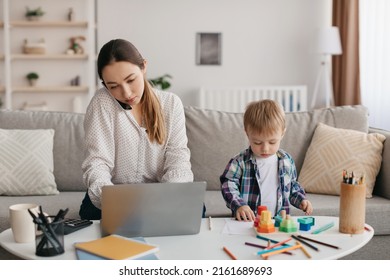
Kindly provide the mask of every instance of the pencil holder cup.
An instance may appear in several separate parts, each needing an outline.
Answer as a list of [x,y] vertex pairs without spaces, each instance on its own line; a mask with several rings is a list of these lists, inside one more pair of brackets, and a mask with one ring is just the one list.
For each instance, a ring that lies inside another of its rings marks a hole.
[[365,208],[366,184],[357,184],[359,185],[351,184],[341,183],[340,196],[339,223],[339,230],[341,233],[356,234],[364,232],[365,218]]
[[37,224],[36,243],[36,256],[55,256],[64,253],[64,223],[63,219],[57,221],[53,221],[54,217],[50,216],[49,223],[42,223]]

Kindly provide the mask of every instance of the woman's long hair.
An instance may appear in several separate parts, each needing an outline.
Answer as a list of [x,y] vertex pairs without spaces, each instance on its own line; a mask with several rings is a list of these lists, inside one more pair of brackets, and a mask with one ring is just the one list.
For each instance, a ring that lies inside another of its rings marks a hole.
[[[141,106],[141,110],[147,131],[148,136],[151,142],[155,141],[159,144],[163,144],[166,139],[166,129],[164,117],[160,103],[150,84],[144,74],[144,91],[143,96],[140,102]],[[121,39],[116,39],[108,42],[102,47],[99,53],[97,62],[98,74],[101,80],[103,81],[102,72],[104,67],[114,62],[126,61],[138,66],[142,71],[145,67],[144,62],[145,60],[133,44],[128,41]]]

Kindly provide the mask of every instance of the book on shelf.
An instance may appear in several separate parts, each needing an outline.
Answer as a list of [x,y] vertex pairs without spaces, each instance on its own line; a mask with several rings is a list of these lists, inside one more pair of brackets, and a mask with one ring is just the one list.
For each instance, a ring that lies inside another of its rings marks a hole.
[[[85,242],[75,243],[76,252],[79,259],[97,259],[101,258],[106,259],[116,260],[133,259],[157,259],[154,254],[154,253],[158,251],[158,246],[153,245],[145,243],[141,240],[133,239],[126,238],[118,235],[110,235],[94,240]],[[95,258],[91,255],[97,256]]]

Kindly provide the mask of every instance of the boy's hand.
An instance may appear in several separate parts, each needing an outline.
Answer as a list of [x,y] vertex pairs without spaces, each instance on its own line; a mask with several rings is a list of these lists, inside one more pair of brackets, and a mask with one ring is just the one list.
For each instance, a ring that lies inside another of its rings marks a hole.
[[300,209],[304,211],[306,214],[307,215],[311,215],[313,210],[313,209],[312,205],[310,201],[305,199],[301,202]]
[[254,221],[255,219],[255,215],[253,211],[251,210],[249,206],[245,205],[240,207],[239,207],[236,212],[236,219],[240,221]]

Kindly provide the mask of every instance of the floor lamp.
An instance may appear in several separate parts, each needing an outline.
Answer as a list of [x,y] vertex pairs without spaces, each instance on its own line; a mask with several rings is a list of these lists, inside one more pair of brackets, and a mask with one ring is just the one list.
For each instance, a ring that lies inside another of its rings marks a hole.
[[332,55],[337,55],[342,54],[342,50],[341,46],[339,30],[338,27],[332,26],[333,27],[320,28],[315,31],[314,36],[313,44],[312,48],[313,52],[321,54],[322,58],[319,71],[316,80],[312,101],[311,108],[314,108],[317,98],[319,89],[319,85],[322,77],[324,77],[325,85],[325,89],[326,107],[329,107],[334,104],[333,97],[333,87],[332,80],[330,74],[330,66],[329,62]]

